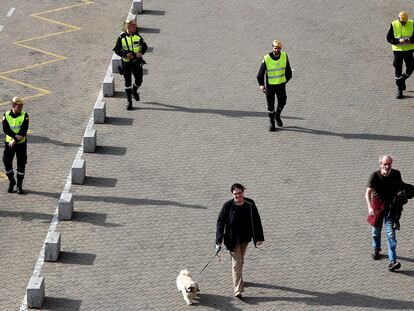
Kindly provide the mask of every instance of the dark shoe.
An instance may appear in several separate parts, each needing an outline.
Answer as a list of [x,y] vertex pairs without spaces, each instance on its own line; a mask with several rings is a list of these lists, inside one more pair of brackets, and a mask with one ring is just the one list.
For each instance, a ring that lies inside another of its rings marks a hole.
[[373,260],[379,260],[380,258],[380,250],[378,249],[374,249],[371,255],[372,255]]
[[134,89],[132,94],[135,100],[136,101],[140,101],[140,97],[138,92],[135,90]]
[[404,97],[403,92],[402,91],[398,91],[396,97],[396,99],[403,99]]
[[21,195],[26,193],[24,191],[22,187],[23,186],[17,186],[17,193]]
[[390,262],[388,268],[388,270],[392,272],[401,268],[401,266],[400,262],[394,261],[392,262]]
[[133,106],[132,107],[132,103],[128,103],[126,107],[126,110],[132,110]]
[[16,184],[16,182],[15,181],[11,181],[9,182],[8,193],[13,193],[14,191],[14,187]]
[[273,122],[274,123],[270,123],[268,128],[270,132],[272,132],[276,131],[275,123]]
[[283,123],[280,117],[278,117],[280,118],[276,117],[276,122],[278,126],[279,127],[283,127]]

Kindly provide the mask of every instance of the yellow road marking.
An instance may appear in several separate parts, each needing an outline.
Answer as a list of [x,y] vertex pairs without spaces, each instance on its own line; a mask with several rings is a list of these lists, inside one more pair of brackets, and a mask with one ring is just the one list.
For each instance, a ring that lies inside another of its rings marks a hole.
[[[28,38],[14,42],[16,45],[53,57],[53,59],[22,67],[11,69],[6,71],[0,72],[0,79],[3,79],[37,91],[37,94],[26,96],[21,96],[25,99],[28,99],[42,96],[50,94],[52,91],[47,90],[19,80],[8,77],[6,75],[35,68],[66,59],[67,57],[25,44],[24,43],[60,35],[76,31],[83,29],[77,26],[65,23],[42,16],[41,15],[87,5],[94,3],[92,0],[80,0],[81,3],[78,3],[62,7],[48,10],[31,14],[30,16],[53,24],[70,28],[66,30]],[[8,101],[4,102],[0,102],[0,106],[11,103]]]

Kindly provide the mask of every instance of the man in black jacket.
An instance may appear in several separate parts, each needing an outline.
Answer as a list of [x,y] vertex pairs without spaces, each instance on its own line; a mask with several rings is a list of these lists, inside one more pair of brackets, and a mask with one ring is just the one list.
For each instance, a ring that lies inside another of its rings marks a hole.
[[[408,18],[408,14],[405,12],[400,12],[398,20],[393,21],[390,26],[387,36],[387,40],[392,46],[394,56],[394,60],[393,64],[395,69],[395,76],[397,88],[397,93],[396,98],[401,99],[404,97],[403,92],[406,88],[406,81],[414,71],[414,60],[413,56],[414,44],[414,33],[413,20]],[[406,68],[406,72],[403,74],[403,62],[405,62]]]
[[12,109],[4,113],[2,123],[3,131],[5,135],[5,147],[3,155],[3,162],[5,167],[6,175],[8,176],[9,182],[8,192],[12,193],[16,184],[16,181],[14,177],[13,165],[13,161],[15,154],[17,159],[17,190],[18,194],[25,194],[22,185],[25,173],[25,168],[27,161],[27,138],[26,138],[29,125],[29,117],[27,113],[22,110],[25,101],[19,97],[13,97],[11,101]]
[[[125,24],[125,31],[119,36],[113,49],[116,54],[122,58],[123,73],[125,81],[125,90],[128,103],[126,107],[127,110],[132,110],[132,95],[136,101],[140,100],[138,89],[141,86],[143,78],[143,65],[145,62],[142,57],[147,52],[147,45],[145,41],[138,32],[136,22],[134,18],[128,18]],[[132,86],[132,74],[135,79]]]
[[260,217],[256,206],[253,200],[244,197],[244,192],[245,188],[240,184],[236,183],[231,186],[231,191],[233,199],[225,202],[219,214],[217,222],[216,239],[216,243],[220,248],[223,243],[230,252],[232,259],[232,269],[234,292],[236,298],[241,298],[244,290],[244,285],[242,273],[244,258],[248,244],[252,239],[255,247],[261,245],[264,241],[264,235]]
[[[265,93],[266,95],[268,110],[268,115],[270,122],[269,131],[275,131],[275,119],[278,126],[282,128],[283,124],[281,117],[281,113],[285,106],[287,101],[286,88],[286,83],[292,78],[292,72],[287,54],[282,51],[282,42],[278,40],[274,40],[272,44],[272,50],[269,54],[265,55],[257,76],[257,80],[259,84],[261,91]],[[276,112],[275,109],[275,94],[278,101]],[[266,84],[265,81],[265,75],[266,77]]]

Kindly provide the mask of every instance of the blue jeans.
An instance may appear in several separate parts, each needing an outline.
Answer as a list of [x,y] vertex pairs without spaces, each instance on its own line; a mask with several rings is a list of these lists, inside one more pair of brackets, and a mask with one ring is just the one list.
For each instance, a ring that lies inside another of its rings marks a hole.
[[[386,233],[388,245],[388,257],[390,262],[393,261],[397,261],[396,248],[397,243],[396,238],[396,233],[394,229],[392,227],[392,219],[388,217],[384,217],[384,221],[383,222],[385,223]],[[383,224],[382,223],[377,227],[373,227],[372,230],[372,245],[373,249],[381,249],[381,232]]]

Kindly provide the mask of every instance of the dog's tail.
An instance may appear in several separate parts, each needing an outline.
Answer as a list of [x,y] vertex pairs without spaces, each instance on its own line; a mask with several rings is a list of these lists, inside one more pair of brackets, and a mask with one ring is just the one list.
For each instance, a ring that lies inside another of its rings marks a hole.
[[182,270],[181,269],[180,274],[183,275],[190,276],[191,278],[191,273],[186,269]]

